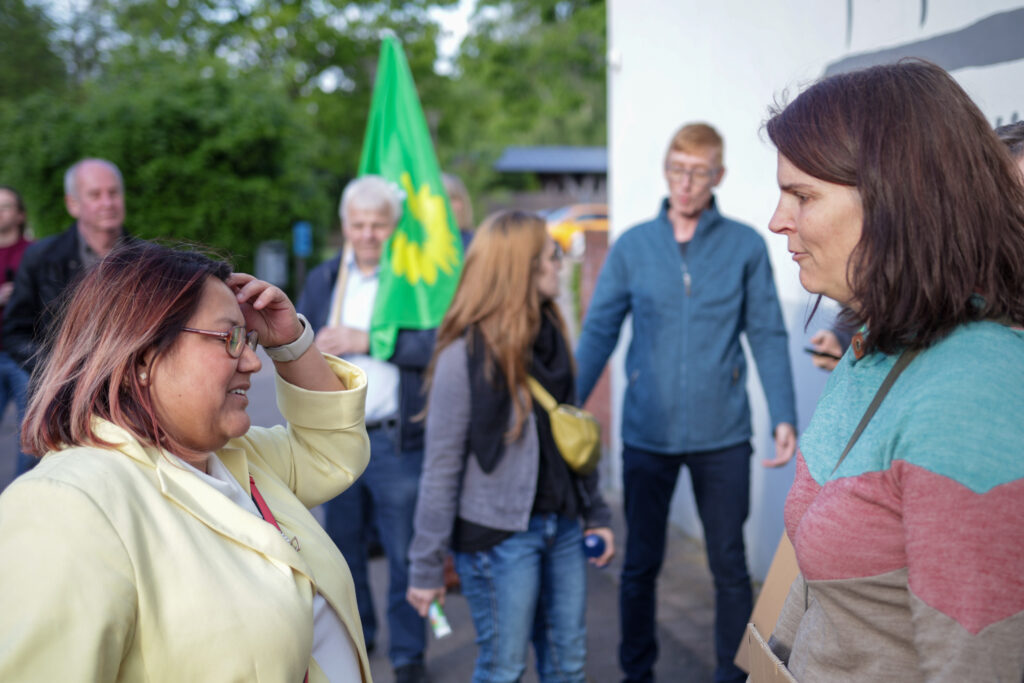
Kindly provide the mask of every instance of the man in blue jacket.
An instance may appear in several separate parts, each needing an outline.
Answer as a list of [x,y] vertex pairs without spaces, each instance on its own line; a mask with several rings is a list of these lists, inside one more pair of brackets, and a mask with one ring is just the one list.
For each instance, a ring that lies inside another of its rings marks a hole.
[[697,123],[683,126],[672,139],[664,161],[669,193],[655,219],[631,228],[615,241],[600,274],[577,347],[578,395],[585,402],[617,342],[625,315],[632,313],[632,336],[626,358],[627,385],[622,414],[624,504],[628,535],[620,588],[620,665],[628,681],[651,681],[658,649],[655,634],[656,579],[663,562],[670,502],[681,466],[689,468],[715,586],[716,682],[746,679],[732,661],[753,606],[742,527],[748,515],[751,423],[746,387],[746,364],[739,336],[744,332],[756,361],[774,427],[776,454],[763,465],[777,467],[789,461],[796,447],[794,396],[786,333],[764,241],[753,228],[720,215],[712,192],[724,177],[722,137],[709,125]]
[[377,293],[382,252],[401,218],[403,199],[397,187],[380,176],[367,175],[350,182],[343,192],[340,209],[346,249],[310,272],[296,306],[316,332],[315,343],[321,351],[337,355],[356,364],[367,373],[366,424],[371,446],[371,459],[364,474],[347,490],[326,504],[326,530],[345,557],[352,574],[360,616],[368,649],[375,644],[377,626],[369,584],[366,532],[372,522],[367,513],[371,507],[388,561],[389,582],[386,612],[389,636],[389,656],[397,683],[422,683],[428,680],[424,665],[425,622],[405,599],[408,579],[408,549],[412,539],[413,523],[423,459],[423,422],[412,419],[424,408],[423,373],[432,355],[436,330],[399,330],[393,355],[386,361],[369,356],[369,329]]

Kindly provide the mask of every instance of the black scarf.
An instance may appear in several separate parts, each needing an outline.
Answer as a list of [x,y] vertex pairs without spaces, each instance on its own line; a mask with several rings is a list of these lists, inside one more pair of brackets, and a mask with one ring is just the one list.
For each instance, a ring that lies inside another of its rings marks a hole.
[[[471,401],[471,412],[468,442],[469,450],[475,454],[483,471],[490,474],[497,465],[505,451],[505,437],[513,407],[511,395],[501,369],[490,361],[490,380],[486,371],[489,360],[484,338],[478,328],[474,327],[469,332],[468,359]],[[540,329],[534,343],[527,371],[537,379],[559,403],[572,403],[574,399],[574,379],[568,345],[554,321],[553,314],[546,305],[542,312]],[[538,432],[542,452],[555,448],[545,413],[542,426],[538,418]]]

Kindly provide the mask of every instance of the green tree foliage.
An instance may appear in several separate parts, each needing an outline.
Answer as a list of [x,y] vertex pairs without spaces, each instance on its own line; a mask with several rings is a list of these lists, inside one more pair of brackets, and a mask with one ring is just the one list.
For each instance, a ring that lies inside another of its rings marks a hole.
[[450,107],[438,131],[443,164],[464,176],[474,195],[492,191],[497,184],[510,181],[499,177],[490,169],[502,150],[508,145],[604,145],[606,140],[606,93],[605,70],[606,38],[605,2],[601,0],[479,0],[469,33],[461,46],[451,87]]
[[104,156],[121,165],[126,181],[129,227],[139,235],[198,240],[229,250],[246,269],[258,240],[287,238],[291,223],[302,218],[315,224],[318,245],[333,244],[337,235],[336,204],[343,186],[356,172],[383,31],[391,31],[402,41],[443,166],[462,175],[477,201],[511,179],[498,177],[490,168],[505,145],[605,143],[604,2],[592,0],[480,0],[452,75],[436,73],[438,27],[429,10],[458,0],[76,0],[48,19],[28,0],[1,0],[0,19],[19,16],[18,46],[5,38],[0,49],[0,180],[23,189],[37,234],[58,232],[70,222],[63,207],[61,177],[68,165],[81,156]]
[[41,8],[21,0],[1,0],[0,5],[0,93],[0,99],[15,100],[28,95],[38,90],[62,85],[66,76],[63,63],[50,47],[49,36],[54,27]]
[[53,87],[0,108],[0,181],[17,185],[26,196],[37,235],[61,231],[70,221],[63,208],[61,178],[66,167],[82,156],[103,156],[120,165],[125,177],[130,229],[139,234],[202,241],[236,254],[239,267],[252,268],[251,256],[258,240],[286,239],[293,220],[312,220],[324,243],[337,225],[336,202],[345,181],[356,173],[382,30],[392,30],[406,42],[411,64],[424,81],[441,80],[433,72],[437,26],[426,20],[426,2],[386,2],[203,0],[88,0],[65,11],[50,38],[73,75],[67,87]]
[[98,156],[114,160],[122,170],[126,184],[127,226],[137,236],[201,242],[230,253],[240,267],[250,268],[255,247],[260,240],[285,238],[291,222],[315,213],[322,215],[329,211],[325,195],[315,191],[318,182],[311,160],[316,134],[307,114],[273,80],[252,75],[229,76],[211,65],[197,73],[189,67],[167,63],[136,70],[116,70],[101,82],[89,83],[76,100],[37,95],[3,111],[4,136],[0,140],[3,177],[18,178],[25,192],[37,233],[57,232],[70,223],[62,203],[62,174],[71,163],[84,156]]

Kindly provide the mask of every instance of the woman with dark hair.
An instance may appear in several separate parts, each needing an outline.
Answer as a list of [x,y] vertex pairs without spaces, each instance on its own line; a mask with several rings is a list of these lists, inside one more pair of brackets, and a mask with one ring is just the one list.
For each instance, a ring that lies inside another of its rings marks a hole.
[[826,78],[811,87],[768,121],[767,132],[778,150],[779,203],[769,228],[786,237],[804,288],[844,304],[861,328],[833,373],[799,446],[796,478],[786,503],[785,520],[801,573],[790,592],[770,642],[798,680],[1021,681],[1024,668],[1024,420],[1024,192],[1012,160],[976,106],[948,74],[928,62],[906,61]]
[[[362,417],[366,378],[358,368],[312,349],[312,330],[280,289],[197,254],[139,242],[116,249],[85,277],[68,303],[45,363],[38,369],[21,438],[26,450],[43,459],[0,495],[0,681],[222,681],[249,680],[370,681],[370,674],[351,581],[344,559],[308,510],[348,487],[368,463],[368,444]],[[270,429],[251,427],[246,411],[251,375],[262,367],[254,349],[260,341],[275,364],[279,407],[290,424]]]
[[526,379],[531,375],[560,403],[573,403],[574,369],[563,320],[555,302],[559,289],[560,255],[540,216],[519,212],[504,212],[490,216],[475,234],[453,302],[439,329],[430,378],[426,433],[426,451],[410,554],[409,602],[424,616],[433,600],[444,598],[443,564],[449,546],[455,550],[456,565],[476,628],[478,653],[473,681],[490,683],[519,681],[526,668],[528,646],[532,638],[541,681],[584,681],[586,567],[580,521],[605,541],[605,551],[591,562],[604,567],[614,553],[609,511],[599,492],[597,471],[582,477],[569,468],[557,449],[546,412],[531,396]]

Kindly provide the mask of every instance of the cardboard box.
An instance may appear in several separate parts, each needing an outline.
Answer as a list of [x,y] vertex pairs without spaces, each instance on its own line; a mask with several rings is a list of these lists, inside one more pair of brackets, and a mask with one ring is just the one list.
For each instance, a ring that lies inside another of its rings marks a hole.
[[[753,610],[750,621],[757,633],[770,635],[774,628],[790,588],[798,573],[798,569],[794,549],[784,531],[781,538],[764,583]],[[741,642],[734,661],[744,671],[751,673],[749,626],[748,632]],[[764,637],[759,636],[763,643]]]
[[749,669],[749,683],[797,683],[795,679],[784,665],[769,648],[766,642],[755,625],[751,622],[747,628],[744,640],[748,657]]

